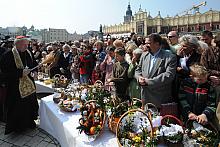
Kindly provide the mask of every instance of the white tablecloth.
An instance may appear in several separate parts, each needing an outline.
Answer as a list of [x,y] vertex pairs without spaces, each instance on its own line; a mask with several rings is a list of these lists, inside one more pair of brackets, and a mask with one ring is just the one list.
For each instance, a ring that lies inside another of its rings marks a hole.
[[75,128],[79,126],[78,122],[81,117],[80,112],[75,112],[71,113],[60,111],[60,110],[57,105],[53,101],[53,95],[51,95],[41,99],[40,107],[39,111],[40,117],[40,128],[44,129],[46,131],[58,140],[62,147],[92,147],[96,146],[101,147],[117,147],[117,141],[115,135],[111,132],[110,132],[106,126],[104,130],[100,136],[94,141],[89,141],[86,135],[82,133],[83,134],[79,134],[79,131]]
[[42,82],[38,81],[35,81],[36,89],[36,93],[54,93],[54,91],[52,87],[52,84],[47,85]]

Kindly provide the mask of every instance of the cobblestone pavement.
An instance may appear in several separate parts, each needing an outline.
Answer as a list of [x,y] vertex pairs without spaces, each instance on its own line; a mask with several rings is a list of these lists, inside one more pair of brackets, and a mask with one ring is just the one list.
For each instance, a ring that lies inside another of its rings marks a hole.
[[[0,147],[61,147],[58,141],[52,136],[45,131],[39,128],[39,125],[40,119],[39,119],[36,121],[37,127],[36,129],[30,129],[18,134],[19,133],[11,133],[7,135],[4,134],[5,128],[5,123],[1,122],[0,123]],[[38,103],[40,104],[40,99],[38,99]],[[42,95],[41,97],[43,97]]]
[[[46,132],[38,127],[36,129],[29,129],[22,133],[11,133],[8,135],[4,135],[5,125],[5,123],[1,122],[0,123],[0,147],[61,147],[58,141]],[[38,126],[39,126],[39,121],[40,120],[36,121],[37,125]]]

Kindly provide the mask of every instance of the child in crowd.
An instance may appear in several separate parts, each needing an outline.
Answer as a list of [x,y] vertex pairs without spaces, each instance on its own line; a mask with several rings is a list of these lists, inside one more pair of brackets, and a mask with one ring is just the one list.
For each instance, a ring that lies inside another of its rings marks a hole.
[[92,84],[93,84],[98,80],[102,80],[102,73],[100,69],[100,65],[96,65],[92,73]]
[[83,48],[82,51],[83,49],[83,54],[79,56],[79,67],[80,79],[80,83],[83,84],[89,84],[89,80],[91,76],[93,68],[93,63],[94,61],[92,55],[91,46],[87,46],[85,44]]
[[208,79],[208,72],[205,67],[201,66],[197,64],[193,64],[195,65],[190,66],[190,78],[186,78],[181,82],[180,86],[179,95],[179,99],[180,105],[182,110],[181,110],[183,118],[185,121],[189,119],[191,120],[195,120],[204,125],[205,124],[210,121],[213,121],[214,115],[215,117],[216,105],[215,92],[213,88],[208,82],[207,77]]
[[116,94],[121,100],[122,101],[126,101],[127,91],[128,85],[129,85],[127,73],[128,73],[129,64],[125,61],[125,49],[123,48],[116,48],[115,51],[115,58],[117,61],[113,66],[113,73],[111,78],[106,81],[110,82],[114,82],[115,84]]
[[74,61],[71,66],[70,70],[72,74],[72,80],[74,81],[78,81],[79,83],[79,64],[78,60],[79,60],[77,56],[75,58],[74,56]]

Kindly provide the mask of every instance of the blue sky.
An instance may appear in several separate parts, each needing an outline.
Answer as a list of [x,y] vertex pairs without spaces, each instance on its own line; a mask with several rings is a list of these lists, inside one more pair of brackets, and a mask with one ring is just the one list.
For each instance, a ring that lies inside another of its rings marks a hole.
[[[89,30],[98,30],[100,24],[107,25],[114,24],[118,24],[123,22],[123,17],[125,14],[129,0],[0,0],[0,7],[1,5],[0,14],[0,27],[13,26],[25,26],[29,27],[33,24],[36,28],[40,29],[45,28],[66,28],[71,34],[75,31],[78,33],[85,33]],[[150,12],[151,16],[155,17],[158,13],[159,10],[163,17],[168,15],[173,16],[180,12],[192,7],[194,5],[200,3],[205,0],[130,0],[131,6],[133,13],[137,12],[141,4],[142,9]],[[214,10],[220,10],[220,0],[206,0],[208,5],[200,7],[200,12],[205,12],[211,8]]]

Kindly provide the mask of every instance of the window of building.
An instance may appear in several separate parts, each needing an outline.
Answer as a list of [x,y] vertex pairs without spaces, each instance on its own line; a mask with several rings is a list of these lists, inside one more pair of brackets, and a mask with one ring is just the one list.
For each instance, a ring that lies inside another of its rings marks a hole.
[[219,30],[220,29],[219,25],[216,25],[216,29]]
[[167,29],[164,29],[164,33],[168,33]]
[[152,33],[156,33],[156,29],[154,28],[152,28]]
[[184,27],[181,27],[181,32],[184,32]]
[[202,31],[206,30],[206,26],[201,26],[201,31]]
[[194,31],[195,29],[195,27],[193,25],[191,28],[191,31]]

